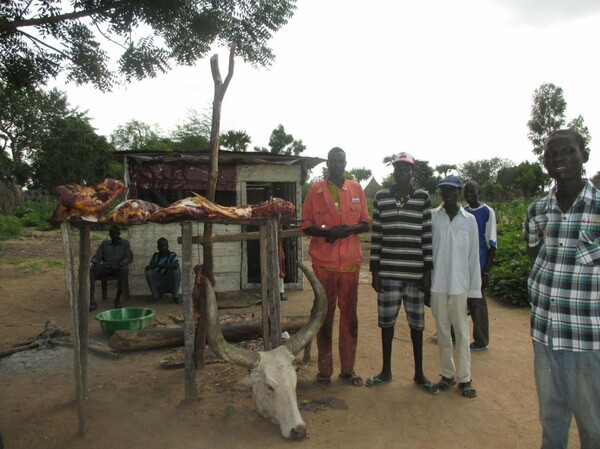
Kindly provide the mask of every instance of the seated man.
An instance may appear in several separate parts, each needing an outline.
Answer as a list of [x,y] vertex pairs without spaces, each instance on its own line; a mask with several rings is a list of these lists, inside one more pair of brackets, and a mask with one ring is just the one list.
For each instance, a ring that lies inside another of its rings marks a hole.
[[179,260],[175,252],[169,251],[168,242],[166,238],[162,237],[157,242],[157,247],[158,251],[153,254],[149,264],[145,269],[145,273],[146,279],[152,294],[152,302],[156,302],[163,293],[171,293],[175,303],[180,304],[180,300],[178,296],[180,285],[180,279]]
[[120,229],[116,226],[112,226],[109,231],[111,240],[106,240],[101,243],[91,260],[90,277],[90,303],[89,310],[92,311],[98,307],[94,297],[95,285],[95,280],[100,280],[108,276],[117,275],[117,292],[114,307],[119,308],[123,307],[121,297],[123,290],[124,282],[128,275],[128,265],[130,261],[131,252],[129,242],[120,238]]

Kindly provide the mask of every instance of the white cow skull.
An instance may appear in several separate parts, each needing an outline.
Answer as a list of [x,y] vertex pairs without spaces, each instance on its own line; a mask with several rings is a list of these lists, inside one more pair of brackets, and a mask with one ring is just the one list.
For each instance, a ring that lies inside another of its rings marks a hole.
[[274,424],[278,424],[282,433],[285,438],[302,439],[306,436],[306,426],[298,409],[296,391],[297,377],[293,363],[298,352],[311,341],[323,324],[327,311],[327,298],[322,286],[314,274],[300,263],[301,268],[312,286],[315,296],[313,309],[308,323],[281,346],[269,351],[256,352],[237,347],[227,343],[223,336],[219,323],[215,293],[209,281],[203,280],[206,287],[207,309],[207,339],[212,350],[228,362],[250,369],[250,374],[244,382],[251,385],[256,409],[263,417],[270,418]]

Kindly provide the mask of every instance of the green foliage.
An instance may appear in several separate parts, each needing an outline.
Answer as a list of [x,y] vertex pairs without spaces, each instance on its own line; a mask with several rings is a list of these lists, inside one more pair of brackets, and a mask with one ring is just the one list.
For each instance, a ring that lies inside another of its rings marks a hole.
[[224,133],[220,136],[220,145],[229,150],[236,152],[246,152],[251,141],[251,137],[244,131],[237,131],[231,130]]
[[51,129],[53,120],[71,115],[75,112],[68,104],[65,94],[55,89],[48,92],[40,90],[5,87],[0,83],[0,136],[0,181],[13,182],[22,187],[28,182],[31,174],[30,160],[39,149],[43,138]]
[[565,122],[565,112],[567,104],[563,96],[563,89],[551,83],[547,83],[541,85],[534,93],[532,97],[531,118],[527,124],[529,130],[528,137],[533,146],[533,153],[541,160],[544,143],[549,134],[561,128]]
[[496,213],[498,229],[498,247],[494,261],[494,267],[491,273],[490,287],[492,294],[495,298],[517,306],[525,306],[529,305],[527,286],[527,281],[530,269],[526,245],[524,240],[522,227],[529,202],[522,200],[515,200],[510,202],[500,203],[492,205]]
[[349,173],[353,175],[354,179],[359,182],[369,179],[372,175],[372,171],[371,170],[364,167],[360,168],[354,168],[349,171]]
[[[275,57],[267,44],[272,37],[291,17],[295,9],[295,0],[222,0],[218,2],[178,0],[161,1],[151,0],[131,0],[125,1],[103,0],[88,1],[26,0],[7,0],[0,3],[0,84],[22,87],[42,84],[64,71],[69,80],[78,83],[91,83],[101,90],[108,90],[120,79],[127,81],[149,77],[168,71],[172,63],[191,66],[212,51],[214,43],[228,47],[233,43],[237,44],[236,51],[244,60],[256,65],[269,66]],[[103,44],[118,52],[116,61],[102,48]]]
[[254,147],[255,152],[269,152],[274,154],[287,155],[299,155],[306,150],[306,147],[301,140],[294,139],[293,135],[286,133],[284,126],[280,124],[272,132],[269,141],[269,148],[261,147]]
[[170,142],[166,139],[160,137],[159,130],[141,121],[133,119],[117,127],[110,137],[110,141],[117,151],[168,151],[170,148]]
[[492,184],[496,183],[497,174],[501,169],[512,165],[511,161],[496,157],[495,158],[471,161],[466,162],[460,165],[458,169],[459,175],[464,183],[471,180],[475,181],[482,187],[487,184]]
[[591,141],[591,135],[587,126],[585,125],[583,117],[579,114],[577,117],[570,121],[567,125],[568,128],[573,130],[579,133],[582,137],[584,141],[585,145],[584,151],[589,155],[590,151],[589,145]]
[[31,184],[33,188],[53,192],[56,185],[75,184],[94,184],[106,178],[110,168],[109,157],[113,149],[104,136],[99,136],[89,122],[88,117],[72,115],[64,118],[56,118],[52,120],[49,132],[42,138],[40,148],[34,155],[32,159],[32,175]]
[[23,227],[33,227],[39,231],[43,231],[49,229],[49,224],[47,220],[52,214],[57,205],[56,200],[47,199],[40,201],[26,201],[15,210],[14,215],[21,220],[20,221]]
[[0,240],[3,240],[18,237],[20,234],[22,226],[21,221],[17,217],[10,215],[0,215]]

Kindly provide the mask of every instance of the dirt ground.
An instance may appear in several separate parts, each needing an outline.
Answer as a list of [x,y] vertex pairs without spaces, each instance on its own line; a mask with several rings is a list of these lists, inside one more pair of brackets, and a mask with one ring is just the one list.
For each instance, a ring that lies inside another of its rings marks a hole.
[[[478,397],[472,400],[462,398],[456,389],[436,395],[427,394],[412,383],[413,362],[408,328],[402,311],[397,326],[393,352],[393,382],[385,386],[370,388],[349,386],[335,379],[330,388],[314,385],[316,350],[313,344],[312,361],[300,369],[297,392],[301,403],[308,405],[302,412],[308,431],[307,440],[298,443],[285,441],[276,426],[254,412],[250,391],[236,391],[233,385],[245,375],[244,370],[224,363],[211,364],[197,374],[199,396],[197,404],[184,406],[184,369],[163,369],[159,362],[174,352],[170,349],[125,353],[117,361],[90,353],[85,411],[88,433],[79,437],[72,352],[65,348],[31,350],[0,359],[0,427],[6,449],[55,448],[130,448],[161,449],[235,447],[270,449],[297,443],[305,447],[382,448],[533,448],[541,446],[538,410],[532,373],[532,347],[528,331],[529,310],[509,307],[489,298],[491,344],[489,350],[472,355],[472,374]],[[52,319],[62,327],[71,328],[71,320],[63,269],[55,262],[62,260],[62,246],[59,233],[43,233],[30,238],[0,242],[0,351],[30,341],[43,331],[46,321]],[[359,316],[360,324],[356,371],[365,378],[379,372],[381,359],[375,295],[363,273],[365,282],[359,286]],[[439,358],[433,318],[428,311],[426,324],[424,354],[426,374],[433,380],[438,378]],[[289,300],[281,304],[283,315],[308,315],[313,294],[308,290],[288,293]],[[181,314],[180,307],[163,299],[155,308],[160,320],[167,323],[169,314]],[[96,320],[90,318],[90,341],[106,345],[107,339]],[[573,423],[570,448],[579,448],[577,429]],[[259,314],[259,307],[255,306],[235,313]],[[133,298],[129,305],[146,305],[146,298]],[[99,301],[99,311],[110,308],[111,301]]]

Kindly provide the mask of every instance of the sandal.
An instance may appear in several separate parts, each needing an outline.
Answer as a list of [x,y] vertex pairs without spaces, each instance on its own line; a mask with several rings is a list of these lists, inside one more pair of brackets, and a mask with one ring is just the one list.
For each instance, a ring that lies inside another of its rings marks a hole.
[[448,391],[451,387],[457,383],[457,380],[454,378],[450,379],[443,376],[441,376],[441,380],[435,386],[438,390],[439,391]]
[[331,381],[330,377],[324,376],[320,375],[322,374],[317,374],[315,379],[315,383],[320,386],[325,387],[329,386],[331,385]]
[[392,379],[391,376],[388,378],[382,378],[377,376],[373,376],[373,377],[368,378],[365,384],[368,388],[369,387],[384,385],[391,382]]
[[347,382],[349,385],[354,386],[361,386],[363,385],[363,381],[361,377],[356,375],[355,373],[349,374],[345,374],[339,373],[339,378]]
[[469,381],[470,382],[459,383],[458,387],[462,396],[468,398],[474,398],[478,395],[477,394],[476,390],[471,386],[471,382]]
[[419,386],[429,393],[436,394],[440,392],[440,390],[438,386],[438,384],[434,384],[430,381],[426,379],[425,378],[422,382],[418,382],[418,381],[413,379],[415,384]]

